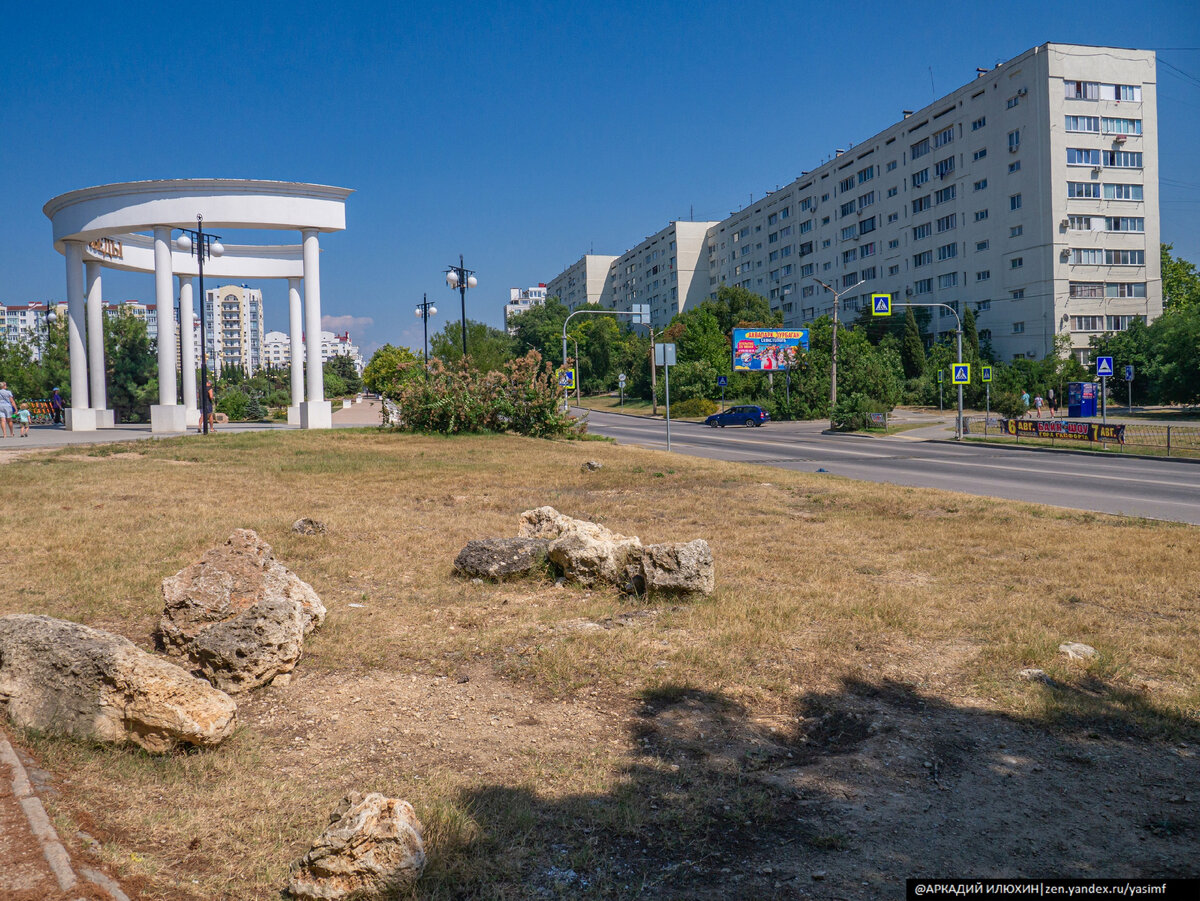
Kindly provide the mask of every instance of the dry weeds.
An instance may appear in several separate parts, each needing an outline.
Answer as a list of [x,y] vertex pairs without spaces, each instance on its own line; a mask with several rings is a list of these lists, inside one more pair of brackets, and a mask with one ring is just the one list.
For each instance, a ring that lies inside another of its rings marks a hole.
[[[220,435],[38,456],[2,467],[0,612],[40,612],[116,631],[149,649],[161,606],[158,584],[238,526],[257,529],[285,563],[316,588],[330,610],[289,686],[269,688],[240,702],[238,734],[217,752],[159,758],[32,735],[24,738],[64,788],[54,810],[65,836],[81,825],[103,840],[103,861],[147,899],[273,899],[338,798],[351,787],[409,798],[426,823],[431,862],[420,897],[792,897],[800,892],[862,898],[932,869],[980,876],[1040,859],[1030,874],[1191,874],[1200,855],[1196,765],[1200,546],[1195,528],[772,470],[629,448],[501,437],[447,439],[339,431]],[[709,539],[718,565],[717,593],[707,600],[640,602],[545,582],[475,583],[454,577],[450,561],[469,538],[515,534],[519,512],[544,503],[650,541]],[[1056,649],[1070,639],[1095,645],[1100,655],[1086,665],[1068,662]],[[326,536],[294,536],[289,524],[305,515],[327,522]],[[1046,682],[1017,678],[1024,667],[1043,668]],[[1057,823],[1073,792],[1089,799]],[[603,470],[581,474],[582,459],[600,459]],[[1135,785],[1121,785],[1128,766],[1141,773]]]

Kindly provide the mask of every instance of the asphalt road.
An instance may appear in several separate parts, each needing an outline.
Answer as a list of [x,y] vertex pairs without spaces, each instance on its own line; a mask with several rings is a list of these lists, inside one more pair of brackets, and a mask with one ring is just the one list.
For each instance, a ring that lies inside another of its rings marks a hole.
[[[715,459],[767,465],[807,472],[824,470],[831,474],[862,480],[958,491],[975,495],[1034,502],[1075,509],[1200,524],[1200,464],[1129,457],[1112,457],[926,440],[911,436],[869,437],[823,433],[824,423],[772,423],[760,428],[730,427],[715,430],[692,422],[672,422],[672,451]],[[619,443],[666,450],[666,437],[664,421],[590,411],[589,431],[616,439]]]

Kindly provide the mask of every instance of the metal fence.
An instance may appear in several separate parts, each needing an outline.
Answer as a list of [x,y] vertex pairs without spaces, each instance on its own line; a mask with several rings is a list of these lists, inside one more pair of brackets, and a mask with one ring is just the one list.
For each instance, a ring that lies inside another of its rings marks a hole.
[[1052,436],[1048,437],[1021,435],[1014,436],[1006,431],[1000,417],[964,417],[964,431],[970,437],[993,437],[1010,439],[1018,443],[1031,443],[1036,445],[1069,446],[1081,449],[1098,448],[1112,451],[1140,453],[1167,456],[1200,456],[1200,426],[1140,424],[1125,422],[1122,442],[1106,441],[1081,441]]

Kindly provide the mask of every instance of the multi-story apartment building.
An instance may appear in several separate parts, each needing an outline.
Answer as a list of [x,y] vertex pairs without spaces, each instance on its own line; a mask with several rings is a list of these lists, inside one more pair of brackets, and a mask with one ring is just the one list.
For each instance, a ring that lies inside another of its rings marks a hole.
[[67,307],[66,302],[56,301],[35,301],[24,304],[12,305],[0,305],[0,342],[25,343],[30,349],[33,359],[39,359],[44,346],[47,324],[47,314],[51,310],[65,322]]
[[546,284],[547,296],[558,297],[570,310],[588,303],[610,306],[612,302],[610,272],[613,263],[617,260],[617,256],[586,254],[560,274]]
[[[350,357],[353,361],[360,376],[366,366],[358,346],[352,343],[348,332],[340,334],[322,330],[321,335],[322,362],[327,363],[335,357],[341,356]],[[271,331],[266,333],[263,345],[263,366],[275,369],[283,369],[291,364],[291,350],[290,337],[285,333],[278,331]]]
[[[1161,313],[1155,59],[1154,52],[1048,43],[1027,51],[918,111],[906,111],[899,122],[717,223],[710,224],[697,270],[712,297],[721,284],[740,285],[768,298],[791,327],[831,312],[833,297],[817,280],[843,292],[840,314],[854,317],[874,293],[892,293],[899,302],[946,304],[960,314],[970,305],[980,331],[1001,358],[1040,357],[1052,352],[1056,336],[1067,336],[1072,351],[1083,360],[1092,334],[1125,329],[1134,318],[1153,319]],[[955,314],[935,306],[932,321],[938,335],[953,333]],[[656,327],[673,312],[659,303],[651,312]]]
[[202,314],[205,318],[205,336],[210,356],[218,370],[239,368],[248,375],[254,373],[263,365],[264,323],[261,291],[244,286],[228,285],[206,291]]
[[511,317],[528,310],[533,305],[544,304],[547,297],[547,286],[544,282],[537,286],[524,289],[510,288],[510,299],[504,309],[505,327],[511,334],[512,330],[508,325]]
[[674,221],[616,259],[610,266],[609,280],[612,308],[631,312],[635,304],[649,305],[652,324],[656,327],[666,324],[677,313],[700,302],[709,294],[706,282],[707,266],[703,261],[708,231],[719,223],[706,222]]

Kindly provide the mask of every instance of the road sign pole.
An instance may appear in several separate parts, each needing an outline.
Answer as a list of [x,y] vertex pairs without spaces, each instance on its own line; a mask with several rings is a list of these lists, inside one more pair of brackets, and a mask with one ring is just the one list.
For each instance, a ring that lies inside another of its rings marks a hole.
[[1102,414],[1102,423],[1106,425],[1106,376],[1101,376],[1101,390],[1102,398],[1101,396]]
[[1132,379],[1128,383],[1128,411],[1131,415],[1133,409],[1132,404]]
[[666,424],[667,446],[668,453],[671,449],[670,408],[669,389],[669,364],[666,364],[664,356],[664,384],[665,406]]
[[[963,394],[962,383],[958,384],[957,401],[956,440],[961,440],[963,433]],[[961,367],[962,361],[962,330],[960,325],[956,333],[957,337],[957,362]]]
[[986,406],[984,430],[985,436],[986,434],[987,426],[990,419],[990,381],[986,385]]
[[722,386],[721,407],[721,412],[724,413],[725,411],[725,390],[726,390],[724,386]]
[[943,389],[943,383],[939,378],[939,411],[940,413],[944,412]]

